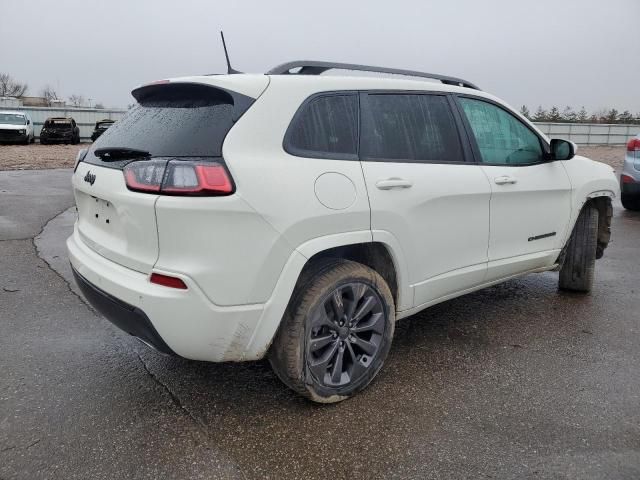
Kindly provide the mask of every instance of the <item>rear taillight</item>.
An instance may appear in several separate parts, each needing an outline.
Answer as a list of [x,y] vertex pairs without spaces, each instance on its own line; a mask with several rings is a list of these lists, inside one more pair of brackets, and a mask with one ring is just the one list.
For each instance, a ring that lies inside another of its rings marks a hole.
[[156,284],[161,285],[167,287],[179,289],[187,289],[186,284],[179,278],[161,274],[157,273],[152,273],[150,277],[150,282]]
[[209,161],[165,160],[134,161],[125,166],[123,170],[127,189],[140,192],[170,195],[199,196],[221,196],[233,194],[234,188],[232,178],[223,164]]
[[626,175],[622,174],[624,175],[621,175],[621,183],[625,184],[636,183],[634,179],[630,176]]
[[632,138],[627,144],[627,151],[630,152],[640,152],[640,139],[638,138]]

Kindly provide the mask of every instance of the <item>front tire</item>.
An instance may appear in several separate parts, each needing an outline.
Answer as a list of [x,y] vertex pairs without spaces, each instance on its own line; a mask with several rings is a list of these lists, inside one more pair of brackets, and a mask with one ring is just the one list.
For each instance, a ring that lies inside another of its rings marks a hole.
[[390,289],[382,277],[375,271],[359,263],[338,259],[324,260],[303,273],[294,292],[270,351],[269,358],[273,369],[280,379],[291,389],[315,402],[324,403],[335,403],[346,399],[362,390],[371,382],[383,365],[391,345],[395,323],[395,305]]
[[597,247],[598,225],[598,210],[592,205],[586,205],[580,213],[569,241],[564,260],[559,276],[559,289],[586,293],[591,291],[593,285]]

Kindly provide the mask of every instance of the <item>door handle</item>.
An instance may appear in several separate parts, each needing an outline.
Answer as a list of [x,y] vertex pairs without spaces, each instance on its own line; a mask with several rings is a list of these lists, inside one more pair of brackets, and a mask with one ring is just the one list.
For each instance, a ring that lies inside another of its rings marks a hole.
[[382,180],[376,181],[376,187],[381,190],[388,190],[396,188],[409,188],[412,186],[412,182],[404,179],[393,177],[395,178],[390,178]]
[[503,175],[503,176],[496,177],[494,178],[494,182],[498,185],[513,184],[517,183],[517,179],[511,176],[507,175]]

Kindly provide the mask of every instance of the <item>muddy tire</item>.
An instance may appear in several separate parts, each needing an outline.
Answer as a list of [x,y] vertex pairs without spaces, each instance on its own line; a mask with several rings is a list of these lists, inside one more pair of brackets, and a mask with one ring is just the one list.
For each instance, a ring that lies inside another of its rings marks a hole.
[[631,211],[640,211],[640,195],[633,195],[622,193],[621,196],[621,201],[624,208]]
[[359,263],[338,259],[328,259],[320,262],[302,273],[270,350],[269,359],[276,374],[291,389],[313,401],[321,403],[333,403],[347,399],[365,388],[380,370],[390,349],[394,331],[395,317],[395,305],[390,289],[382,277],[375,271]]
[[567,247],[565,259],[559,275],[559,289],[580,292],[590,292],[593,284],[597,246],[598,224],[598,211],[593,205],[586,205],[582,210],[575,225]]

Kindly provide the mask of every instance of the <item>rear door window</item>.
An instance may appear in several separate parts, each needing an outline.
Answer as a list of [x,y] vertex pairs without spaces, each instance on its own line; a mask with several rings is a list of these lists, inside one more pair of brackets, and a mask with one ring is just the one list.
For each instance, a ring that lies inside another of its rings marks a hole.
[[461,162],[465,160],[456,124],[447,97],[443,95],[417,94],[382,94],[367,94],[363,112],[363,121],[360,154],[362,160],[408,162]]
[[284,147],[288,153],[299,156],[317,158],[348,159],[357,159],[358,129],[358,99],[356,94],[332,94],[315,97],[303,104],[301,108],[294,117],[285,137]]

